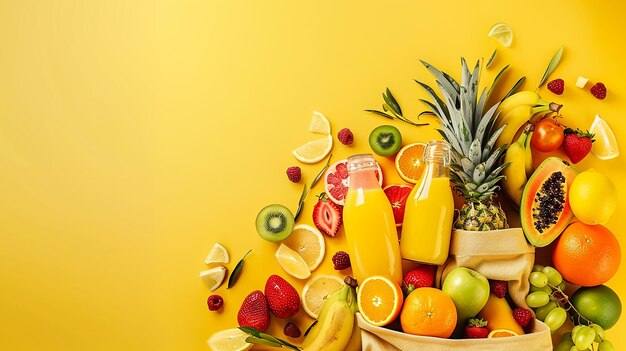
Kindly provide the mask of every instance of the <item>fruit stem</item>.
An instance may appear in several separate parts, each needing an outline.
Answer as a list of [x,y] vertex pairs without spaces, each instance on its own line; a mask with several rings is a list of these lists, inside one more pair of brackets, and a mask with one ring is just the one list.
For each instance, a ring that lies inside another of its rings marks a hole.
[[580,314],[569,300],[569,298],[559,287],[548,284],[548,286],[554,291],[550,294],[556,301],[562,307],[567,311],[570,319],[574,325],[579,325],[583,324],[590,325],[594,323]]
[[563,105],[552,102],[549,103],[549,108],[550,110],[558,113],[559,111],[563,106]]

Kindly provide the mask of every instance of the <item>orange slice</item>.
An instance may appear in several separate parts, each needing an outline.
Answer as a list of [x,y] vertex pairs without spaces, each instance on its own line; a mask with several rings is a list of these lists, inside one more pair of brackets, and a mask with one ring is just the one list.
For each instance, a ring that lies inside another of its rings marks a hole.
[[422,143],[415,143],[403,147],[398,153],[395,159],[395,164],[398,174],[406,181],[413,184],[417,183],[424,171],[425,167],[422,158],[426,144]]
[[400,286],[383,276],[373,276],[366,279],[359,285],[357,293],[358,309],[364,319],[369,323],[375,326],[385,326],[392,322],[399,314],[402,308],[403,300],[403,295]]
[[488,336],[488,338],[496,338],[513,336],[517,336],[518,334],[510,330],[506,329],[498,329],[491,331]]

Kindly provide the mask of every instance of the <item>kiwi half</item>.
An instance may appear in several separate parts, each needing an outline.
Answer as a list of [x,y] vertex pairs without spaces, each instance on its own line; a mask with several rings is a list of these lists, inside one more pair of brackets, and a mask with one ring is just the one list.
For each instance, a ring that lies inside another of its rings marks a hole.
[[370,147],[377,155],[384,156],[390,156],[396,154],[400,149],[402,145],[402,137],[400,131],[396,127],[388,125],[383,125],[376,128],[370,133],[369,140]]
[[277,204],[273,204],[265,207],[258,213],[256,220],[256,229],[259,235],[264,239],[273,242],[278,242],[283,240],[289,236],[292,233],[294,225],[294,216],[290,210],[284,206]]

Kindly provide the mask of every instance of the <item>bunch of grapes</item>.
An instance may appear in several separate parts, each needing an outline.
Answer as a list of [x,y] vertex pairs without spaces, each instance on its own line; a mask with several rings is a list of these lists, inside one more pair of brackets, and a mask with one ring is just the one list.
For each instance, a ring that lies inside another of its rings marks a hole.
[[[585,350],[614,351],[613,345],[606,338],[605,331],[598,325],[591,322],[580,315],[569,301],[567,296],[564,292],[566,284],[561,275],[556,269],[550,266],[535,265],[529,279],[531,285],[529,294],[526,299],[527,304],[534,310],[536,318],[544,322],[550,329],[552,334],[563,325],[568,317],[572,320],[575,325],[571,332],[564,333],[554,351],[580,351]],[[594,350],[594,342],[599,344]]]

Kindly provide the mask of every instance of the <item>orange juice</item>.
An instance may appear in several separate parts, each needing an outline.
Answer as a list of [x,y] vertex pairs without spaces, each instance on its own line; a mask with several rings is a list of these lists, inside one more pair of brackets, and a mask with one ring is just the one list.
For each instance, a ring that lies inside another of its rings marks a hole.
[[368,277],[376,275],[382,275],[388,277],[400,285],[402,281],[402,270],[399,243],[391,204],[381,188],[375,175],[377,168],[374,158],[370,155],[358,155],[348,158],[348,168],[350,176],[350,183],[343,211],[343,220],[353,273],[359,283]]
[[402,258],[429,264],[442,265],[448,257],[454,210],[454,205],[452,192],[448,175],[447,162],[449,158],[449,147],[446,142],[435,141],[428,144],[424,152],[424,160],[426,164],[426,169],[419,183],[413,188],[407,200],[402,228],[401,249]]

